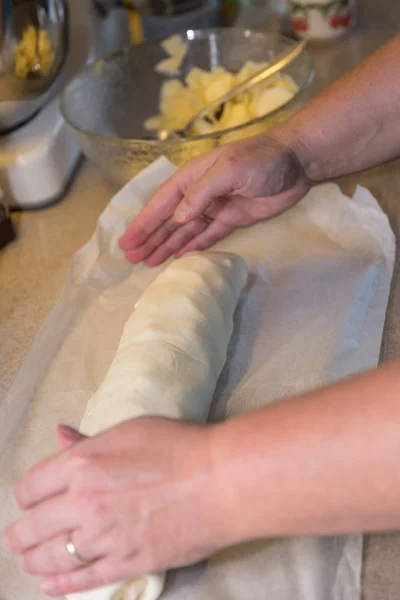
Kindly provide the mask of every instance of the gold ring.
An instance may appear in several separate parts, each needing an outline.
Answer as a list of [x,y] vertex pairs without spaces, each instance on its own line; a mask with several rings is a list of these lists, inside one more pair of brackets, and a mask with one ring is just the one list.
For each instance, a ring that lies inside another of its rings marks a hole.
[[65,546],[66,549],[69,555],[80,564],[83,565],[87,565],[89,561],[86,560],[80,555],[72,541],[71,537],[69,537]]

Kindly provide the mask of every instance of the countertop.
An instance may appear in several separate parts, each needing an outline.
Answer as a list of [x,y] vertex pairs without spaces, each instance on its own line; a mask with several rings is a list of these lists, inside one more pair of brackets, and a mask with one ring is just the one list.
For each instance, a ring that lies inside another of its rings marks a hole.
[[[85,161],[76,175],[66,197],[59,203],[44,210],[14,214],[13,218],[18,232],[17,240],[0,252],[0,279],[1,289],[0,318],[0,403],[4,397],[38,331],[43,320],[56,301],[63,287],[70,258],[89,238],[95,229],[97,218],[116,190],[104,182],[98,169]],[[387,39],[398,32],[400,24],[400,3],[396,0],[359,0],[359,25],[349,38],[328,45],[316,45],[309,47],[315,62],[317,72],[312,91],[316,93],[366,56]],[[400,587],[400,534],[366,536],[363,584],[363,600],[398,600]],[[398,241],[400,243],[400,160],[338,181],[345,193],[351,193],[358,183],[369,188],[389,216]],[[398,251],[397,261],[382,348],[382,360],[400,355],[400,255]]]

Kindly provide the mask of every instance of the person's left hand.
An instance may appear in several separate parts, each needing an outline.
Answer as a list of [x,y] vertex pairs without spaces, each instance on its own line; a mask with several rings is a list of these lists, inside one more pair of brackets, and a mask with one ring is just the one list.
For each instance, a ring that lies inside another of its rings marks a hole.
[[[27,512],[4,532],[3,542],[7,550],[21,556],[22,567],[30,573],[43,576],[42,589],[47,595],[58,596],[94,588],[131,577],[193,563],[214,553],[231,542],[226,513],[219,488],[214,482],[211,445],[214,427],[156,418],[143,418],[129,421],[92,438],[83,438],[68,428],[59,431],[64,450],[40,463],[29,471],[15,489],[18,505]],[[74,561],[65,548],[70,539],[87,564],[83,566]]]

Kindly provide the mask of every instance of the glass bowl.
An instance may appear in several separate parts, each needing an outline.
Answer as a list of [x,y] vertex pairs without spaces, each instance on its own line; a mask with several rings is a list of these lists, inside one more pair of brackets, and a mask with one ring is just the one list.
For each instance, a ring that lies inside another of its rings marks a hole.
[[[259,133],[277,126],[284,121],[305,102],[313,74],[313,66],[309,56],[305,51],[285,70],[300,87],[295,97],[282,107],[267,115],[240,126],[207,135],[180,140],[159,141],[155,139],[145,139],[149,134],[143,127],[144,120],[158,113],[159,93],[166,76],[155,72],[154,67],[165,55],[158,40],[132,46],[88,66],[66,87],[61,100],[62,113],[88,158],[99,165],[106,178],[114,184],[123,185],[141,170],[163,155],[179,167],[191,158],[228,142]],[[184,34],[188,40],[189,50],[182,69],[182,79],[194,65],[209,70],[220,66],[237,73],[247,60],[262,61],[270,60],[297,42],[282,36],[235,28],[189,31]]]

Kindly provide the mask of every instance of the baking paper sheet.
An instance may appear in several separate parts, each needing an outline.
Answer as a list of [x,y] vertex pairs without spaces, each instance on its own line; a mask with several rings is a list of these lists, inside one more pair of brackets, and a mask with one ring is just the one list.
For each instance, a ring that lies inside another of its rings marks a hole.
[[[358,187],[352,200],[344,196],[336,185],[326,184],[313,189],[294,209],[272,220],[236,232],[215,247],[242,254],[248,263],[251,273],[248,287],[240,302],[226,366],[219,381],[213,402],[212,420],[220,420],[373,367],[377,364],[394,261],[395,241],[387,219],[367,189]],[[78,426],[88,400],[100,384],[115,353],[123,327],[139,296],[161,268],[128,265],[117,245],[118,238],[161,183],[175,171],[167,159],[160,159],[117,193],[101,216],[96,232],[88,244],[73,257],[66,285],[58,302],[46,320],[0,411],[0,528],[4,527],[18,516],[12,497],[12,484],[32,465],[45,456],[57,450],[55,428],[61,422]],[[330,538],[305,538],[259,542],[227,550],[206,563],[170,573],[164,600],[359,600],[362,553],[362,536]],[[16,560],[0,550],[0,600],[43,600],[37,580],[21,571]]]

